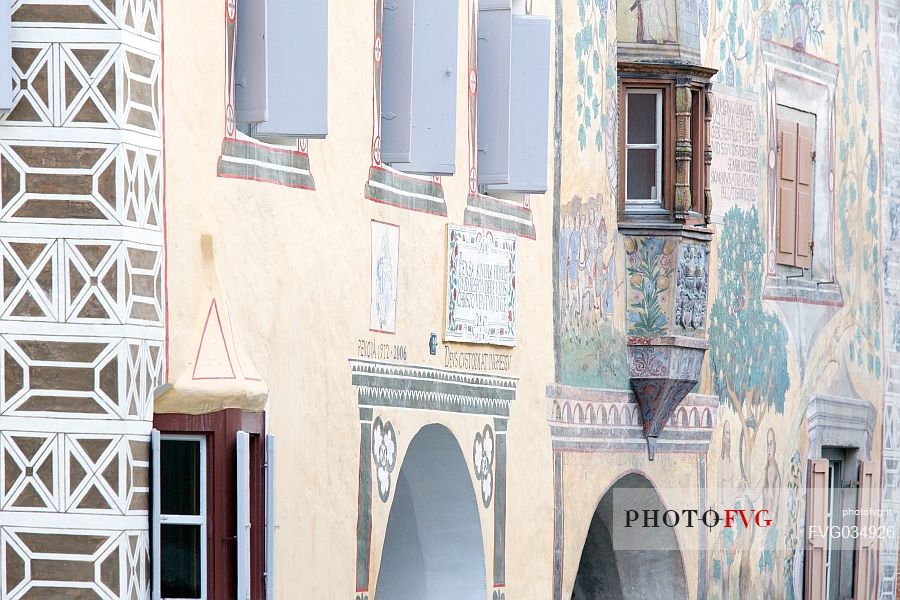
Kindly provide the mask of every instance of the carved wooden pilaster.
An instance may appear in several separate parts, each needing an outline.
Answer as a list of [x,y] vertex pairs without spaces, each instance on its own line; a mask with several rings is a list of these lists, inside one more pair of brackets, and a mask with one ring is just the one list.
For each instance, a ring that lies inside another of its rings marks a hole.
[[677,217],[682,218],[691,210],[691,198],[690,175],[692,148],[691,141],[691,95],[690,80],[686,78],[678,78],[676,85],[676,137],[675,158],[676,162],[675,199],[675,212]]
[[710,177],[712,157],[711,134],[710,133],[713,114],[713,103],[711,93],[707,89],[704,94],[705,135],[704,146],[704,163],[705,167],[704,172],[704,216],[708,222],[712,207],[712,194],[710,181]]

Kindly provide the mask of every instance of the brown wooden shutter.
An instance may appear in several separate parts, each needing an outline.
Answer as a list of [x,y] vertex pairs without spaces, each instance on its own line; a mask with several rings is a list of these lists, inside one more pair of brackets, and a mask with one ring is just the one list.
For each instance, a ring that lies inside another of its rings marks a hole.
[[872,513],[878,511],[880,504],[878,464],[873,461],[860,461],[859,476],[858,508],[860,512],[857,518],[857,525],[860,534],[857,540],[854,585],[854,600],[875,600],[878,577],[877,573],[878,565],[877,557],[878,537],[874,535],[881,521],[878,516]]
[[798,124],[796,123],[779,119],[777,125],[778,145],[779,149],[776,170],[776,193],[777,204],[776,208],[777,246],[777,264],[796,266],[797,197],[797,138]]
[[809,600],[825,600],[827,581],[826,582],[827,541],[826,534],[829,491],[829,461],[825,459],[813,459],[808,462],[806,529],[805,582],[805,590],[804,599]]
[[812,185],[814,169],[813,160],[813,131],[810,127],[798,126],[797,147],[798,154],[797,161],[796,226],[796,266],[809,269],[812,263],[812,199]]

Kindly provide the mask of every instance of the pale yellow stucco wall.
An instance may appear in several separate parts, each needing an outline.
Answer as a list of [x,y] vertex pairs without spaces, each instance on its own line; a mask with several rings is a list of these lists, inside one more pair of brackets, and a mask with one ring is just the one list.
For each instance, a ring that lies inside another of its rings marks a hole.
[[[247,350],[269,388],[268,427],[278,437],[277,514],[277,591],[282,598],[352,598],[355,591],[356,529],[360,425],[355,388],[351,384],[348,359],[357,355],[359,338],[407,346],[408,363],[443,367],[443,343],[435,357],[428,354],[429,333],[442,331],[446,277],[446,223],[462,223],[466,203],[467,119],[465,77],[457,76],[456,176],[442,178],[448,213],[445,218],[377,204],[362,197],[370,161],[371,140],[373,5],[348,2],[329,2],[329,132],[326,140],[310,140],[308,152],[317,191],[303,191],[271,184],[218,178],[215,171],[224,132],[225,34],[223,0],[198,0],[168,3],[164,5],[169,331],[169,382],[177,379],[195,355],[191,335],[209,302],[194,283],[201,268],[200,234],[211,234],[221,284]],[[553,502],[550,443],[544,408],[544,388],[553,379],[551,286],[551,194],[531,197],[537,240],[518,238],[519,333],[508,376],[520,377],[508,427],[507,580],[511,598],[546,598],[550,592]],[[370,219],[392,222],[400,226],[400,257],[396,336],[370,333]],[[389,414],[399,439],[398,469],[407,445],[422,424],[440,421],[457,434],[464,456],[471,456],[472,435],[481,428],[472,417],[396,410]],[[373,503],[372,583],[374,587],[388,507],[380,503],[376,492]],[[466,73],[467,23],[465,3],[460,3],[458,73]],[[489,512],[481,507],[489,585],[493,527]],[[508,352],[503,348],[453,344],[453,350]],[[534,13],[552,15],[552,4],[543,0],[534,3]]]

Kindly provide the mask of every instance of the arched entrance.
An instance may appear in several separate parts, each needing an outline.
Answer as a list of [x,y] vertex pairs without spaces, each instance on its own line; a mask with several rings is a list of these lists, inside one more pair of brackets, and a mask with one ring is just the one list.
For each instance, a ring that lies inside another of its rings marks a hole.
[[422,428],[412,440],[399,474],[388,522],[375,595],[375,600],[484,600],[486,588],[485,562],[478,507],[466,459],[452,434],[442,425],[432,424]]
[[[616,550],[612,544],[614,490],[640,489],[639,498],[650,500],[647,506],[632,507],[641,510],[658,510],[661,515],[666,509],[649,480],[638,474],[631,473],[620,478],[605,494],[595,510],[582,553],[571,600],[683,600],[687,598],[686,578],[681,554],[678,550],[674,530],[668,527],[616,529],[617,543],[626,548],[668,548],[666,549]],[[632,536],[642,536],[640,542],[622,538]],[[626,510],[621,506],[616,505],[615,510]],[[657,538],[647,539],[648,532]]]

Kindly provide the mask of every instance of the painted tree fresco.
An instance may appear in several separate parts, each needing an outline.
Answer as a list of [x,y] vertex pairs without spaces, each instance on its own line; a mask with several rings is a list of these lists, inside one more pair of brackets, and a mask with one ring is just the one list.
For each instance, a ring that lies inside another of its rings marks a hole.
[[[774,429],[764,427],[770,414],[784,414],[786,393],[790,383],[787,362],[787,333],[779,318],[764,307],[762,299],[765,243],[756,207],[746,212],[735,207],[725,215],[719,247],[718,276],[718,293],[710,314],[710,367],[716,393],[723,405],[731,409],[736,416],[739,429],[736,458],[737,472],[727,478],[735,492],[722,501],[726,508],[765,508],[776,512],[781,499],[777,495],[781,487]],[[722,585],[722,598],[730,597],[735,583],[743,597],[753,597],[749,588],[754,566],[752,560],[756,528],[725,533],[718,542],[720,548],[714,554],[713,575]],[[779,520],[767,532],[756,568],[766,578],[765,589],[779,584],[773,583]],[[753,462],[756,446],[765,439],[766,460],[761,471]],[[720,466],[720,478],[734,467],[729,433],[727,456],[729,461]]]

